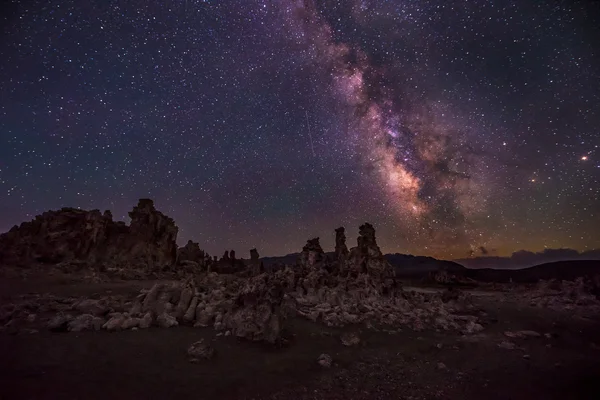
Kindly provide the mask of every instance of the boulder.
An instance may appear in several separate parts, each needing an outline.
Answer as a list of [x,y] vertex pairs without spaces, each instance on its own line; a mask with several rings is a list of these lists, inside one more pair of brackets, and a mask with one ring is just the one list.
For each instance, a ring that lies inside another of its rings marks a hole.
[[317,362],[321,367],[327,368],[330,368],[332,364],[332,358],[330,355],[326,354],[322,354],[318,357]]
[[359,344],[360,343],[360,339],[358,335],[357,334],[353,332],[348,332],[350,333],[344,333],[341,337],[341,341],[343,345],[348,346],[354,346]]
[[200,340],[194,343],[188,348],[187,353],[190,358],[191,363],[201,359],[209,360],[215,356],[215,352],[214,348],[204,341],[204,339],[200,339]]
[[180,299],[176,309],[176,313],[175,315],[177,319],[182,319],[189,307],[194,293],[193,289],[191,287],[187,287],[182,290]]
[[146,329],[151,327],[153,320],[152,314],[151,312],[147,312],[140,320],[138,325],[140,329]]
[[95,317],[91,314],[83,314],[76,317],[68,323],[68,331],[75,332],[94,330],[94,323]]
[[164,328],[168,328],[178,326],[178,323],[175,317],[165,313],[158,315],[157,319],[156,317],[156,322],[158,326]]
[[205,304],[200,304],[196,306],[195,317],[196,322],[194,326],[199,327],[206,327],[212,324],[212,320],[214,315],[214,308]]
[[67,330],[68,326],[68,324],[72,319],[73,317],[67,314],[64,314],[60,313],[62,314],[58,314],[51,318],[47,325],[48,329],[52,331],[63,331]]
[[94,315],[95,316],[101,316],[106,314],[109,310],[104,301],[91,299],[83,299],[83,300],[76,302],[73,307],[75,310],[81,313]]
[[141,319],[136,317],[126,317],[121,326],[122,330],[126,330],[139,327]]
[[191,301],[188,308],[183,317],[183,321],[187,323],[193,323],[195,318],[196,310],[198,303],[198,297],[194,296]]
[[123,325],[125,321],[128,317],[120,313],[113,313],[110,317],[110,319],[101,327],[109,331],[119,331],[123,329]]

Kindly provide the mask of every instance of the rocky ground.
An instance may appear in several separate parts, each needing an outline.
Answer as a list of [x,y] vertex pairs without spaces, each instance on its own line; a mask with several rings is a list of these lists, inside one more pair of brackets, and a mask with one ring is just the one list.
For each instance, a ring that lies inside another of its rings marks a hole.
[[[498,292],[472,296],[468,314],[475,316],[483,329],[476,332],[428,326],[417,332],[409,325],[395,328],[362,322],[329,327],[321,321],[315,322],[300,315],[290,318],[282,335],[287,340],[277,346],[256,342],[210,327],[179,326],[170,328],[124,329],[118,332],[92,328],[79,332],[52,332],[47,325],[56,310],[36,311],[36,319],[19,321],[19,327],[5,326],[0,336],[2,356],[0,398],[169,398],[173,397],[216,398],[328,399],[357,398],[455,399],[596,398],[600,392],[600,323],[593,309],[580,306],[577,311],[542,307],[523,296]],[[39,283],[9,285],[14,289],[4,291],[3,304],[31,306],[32,300],[47,298],[74,314],[72,307],[85,299],[103,299],[113,307],[122,304],[155,286],[154,281],[96,284],[59,284],[44,287],[53,295],[24,294],[39,287]],[[191,350],[191,345],[201,340],[202,344]]]

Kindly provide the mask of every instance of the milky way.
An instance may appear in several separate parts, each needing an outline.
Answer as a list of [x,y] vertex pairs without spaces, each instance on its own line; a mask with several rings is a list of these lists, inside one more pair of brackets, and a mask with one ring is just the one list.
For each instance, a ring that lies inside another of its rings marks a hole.
[[0,227],[2,231],[45,210],[67,206],[113,210],[115,218],[127,220],[126,213],[140,197],[149,197],[179,224],[181,243],[192,238],[213,254],[258,247],[262,254],[282,254],[299,250],[306,239],[320,235],[324,247],[333,247],[333,229],[344,224],[352,241],[359,224],[368,221],[375,225],[382,250],[456,258],[475,253],[504,255],[516,250],[569,247],[581,250],[600,247],[600,108],[600,6],[594,2],[526,1],[469,2],[461,1],[290,0],[190,1],[14,2],[4,8],[0,74]]

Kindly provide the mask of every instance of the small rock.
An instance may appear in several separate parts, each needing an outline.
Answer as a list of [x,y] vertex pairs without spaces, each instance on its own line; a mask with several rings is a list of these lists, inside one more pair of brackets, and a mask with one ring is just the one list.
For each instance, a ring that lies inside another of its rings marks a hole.
[[136,316],[142,313],[142,306],[143,300],[145,296],[144,294],[139,294],[136,298],[129,312],[130,315]]
[[198,297],[194,296],[192,299],[190,304],[183,317],[183,321],[188,323],[192,323],[194,321],[196,308],[197,308],[198,301]]
[[446,370],[447,368],[447,367],[444,363],[440,362],[437,363],[437,368],[440,370]]
[[126,318],[122,325],[122,329],[130,329],[139,326],[140,320],[140,318],[134,317],[129,317],[127,318]]
[[100,300],[84,299],[74,304],[74,308],[79,312],[85,314],[91,314],[97,316],[104,315],[109,310],[105,307]]
[[134,327],[130,330],[135,331],[139,330],[139,328],[138,327]]
[[204,339],[200,339],[200,340],[194,343],[188,348],[187,353],[190,357],[190,362],[197,362],[198,359],[210,359],[214,357],[215,351],[213,347],[208,344],[204,342]]
[[539,333],[535,331],[529,330],[525,330],[521,331],[518,331],[514,332],[508,331],[504,332],[504,335],[511,338],[520,338],[535,337],[539,337],[543,336]]
[[346,333],[341,336],[341,342],[346,346],[352,346],[356,345],[360,343],[360,339],[357,334],[353,333]]
[[330,355],[326,354],[322,354],[318,357],[317,361],[319,365],[325,368],[327,368],[331,367],[332,363],[332,359]]
[[29,314],[27,317],[27,321],[31,323],[35,322],[37,315],[35,314]]
[[224,335],[226,336],[226,337],[231,335],[231,331],[229,330],[227,330]]
[[152,318],[152,314],[151,312],[147,312],[140,320],[138,325],[140,329],[146,329],[151,327],[153,319]]
[[68,330],[72,332],[78,332],[90,330],[94,328],[93,324],[94,316],[91,314],[84,314],[78,316],[74,319],[68,323]]
[[212,325],[212,321],[214,316],[214,307],[210,306],[206,306],[205,308],[201,308],[200,304],[196,309],[196,322],[194,326],[207,327]]
[[163,328],[168,328],[178,326],[178,323],[175,317],[165,313],[163,313],[158,316],[156,321],[158,325],[159,326]]
[[512,350],[516,348],[516,346],[514,343],[506,341],[502,341],[502,342],[498,344],[498,347],[509,350]]
[[188,310],[194,294],[191,288],[186,288],[182,290],[176,310],[176,318],[182,319]]
[[67,325],[72,318],[70,315],[62,314],[57,314],[48,322],[47,327],[52,331],[63,331],[67,330]]
[[99,317],[94,317],[94,319],[92,321],[92,326],[95,331],[99,331],[102,327],[104,325],[105,321],[103,318]]
[[114,313],[113,312],[112,317],[101,327],[109,331],[118,331],[122,329],[123,324],[126,320],[126,316],[125,316],[120,313]]
[[525,354],[524,353],[523,358],[529,360],[530,359],[530,355],[529,354]]
[[535,331],[529,330],[525,330],[517,332],[521,337],[540,337],[543,336],[539,333]]
[[471,320],[466,325],[463,331],[463,333],[467,334],[471,334],[479,332],[485,329],[483,327],[482,325]]

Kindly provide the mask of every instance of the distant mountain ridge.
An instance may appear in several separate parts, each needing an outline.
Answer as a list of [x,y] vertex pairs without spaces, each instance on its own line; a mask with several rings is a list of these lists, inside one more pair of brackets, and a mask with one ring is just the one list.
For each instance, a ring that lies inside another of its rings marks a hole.
[[[463,271],[465,267],[453,261],[439,260],[432,257],[422,256],[416,256],[397,253],[383,255],[387,261],[395,268],[397,276],[404,277],[408,277],[420,275],[425,275],[430,272],[442,269],[453,271]],[[271,267],[277,265],[295,265],[301,253],[292,253],[284,256],[266,257],[260,258],[265,267]],[[333,257],[336,252],[326,252],[327,257]]]
[[590,260],[600,260],[600,249],[590,250],[582,252],[572,249],[547,249],[541,252],[532,252],[524,250],[518,251],[507,257],[489,256],[482,256],[471,258],[456,259],[454,261],[470,269],[480,269],[484,268],[491,269],[521,269],[548,263],[563,261]]
[[[452,281],[468,281],[508,283],[508,282],[531,283],[543,279],[573,280],[581,276],[589,276],[600,275],[600,260],[563,260],[539,264],[522,268],[470,268],[453,261],[439,260],[432,257],[407,255],[398,253],[384,255],[387,261],[394,267],[397,277],[407,279],[430,279],[437,272],[443,271],[453,277]],[[300,253],[292,253],[287,255],[278,257],[265,257],[261,259],[266,268],[277,265],[296,265]],[[482,257],[478,259],[489,258],[493,260],[506,259],[510,260],[510,257]],[[595,252],[587,252],[585,253],[576,253],[580,256],[589,256]],[[335,252],[327,252],[326,256],[334,256]],[[503,261],[499,265],[508,265]]]

